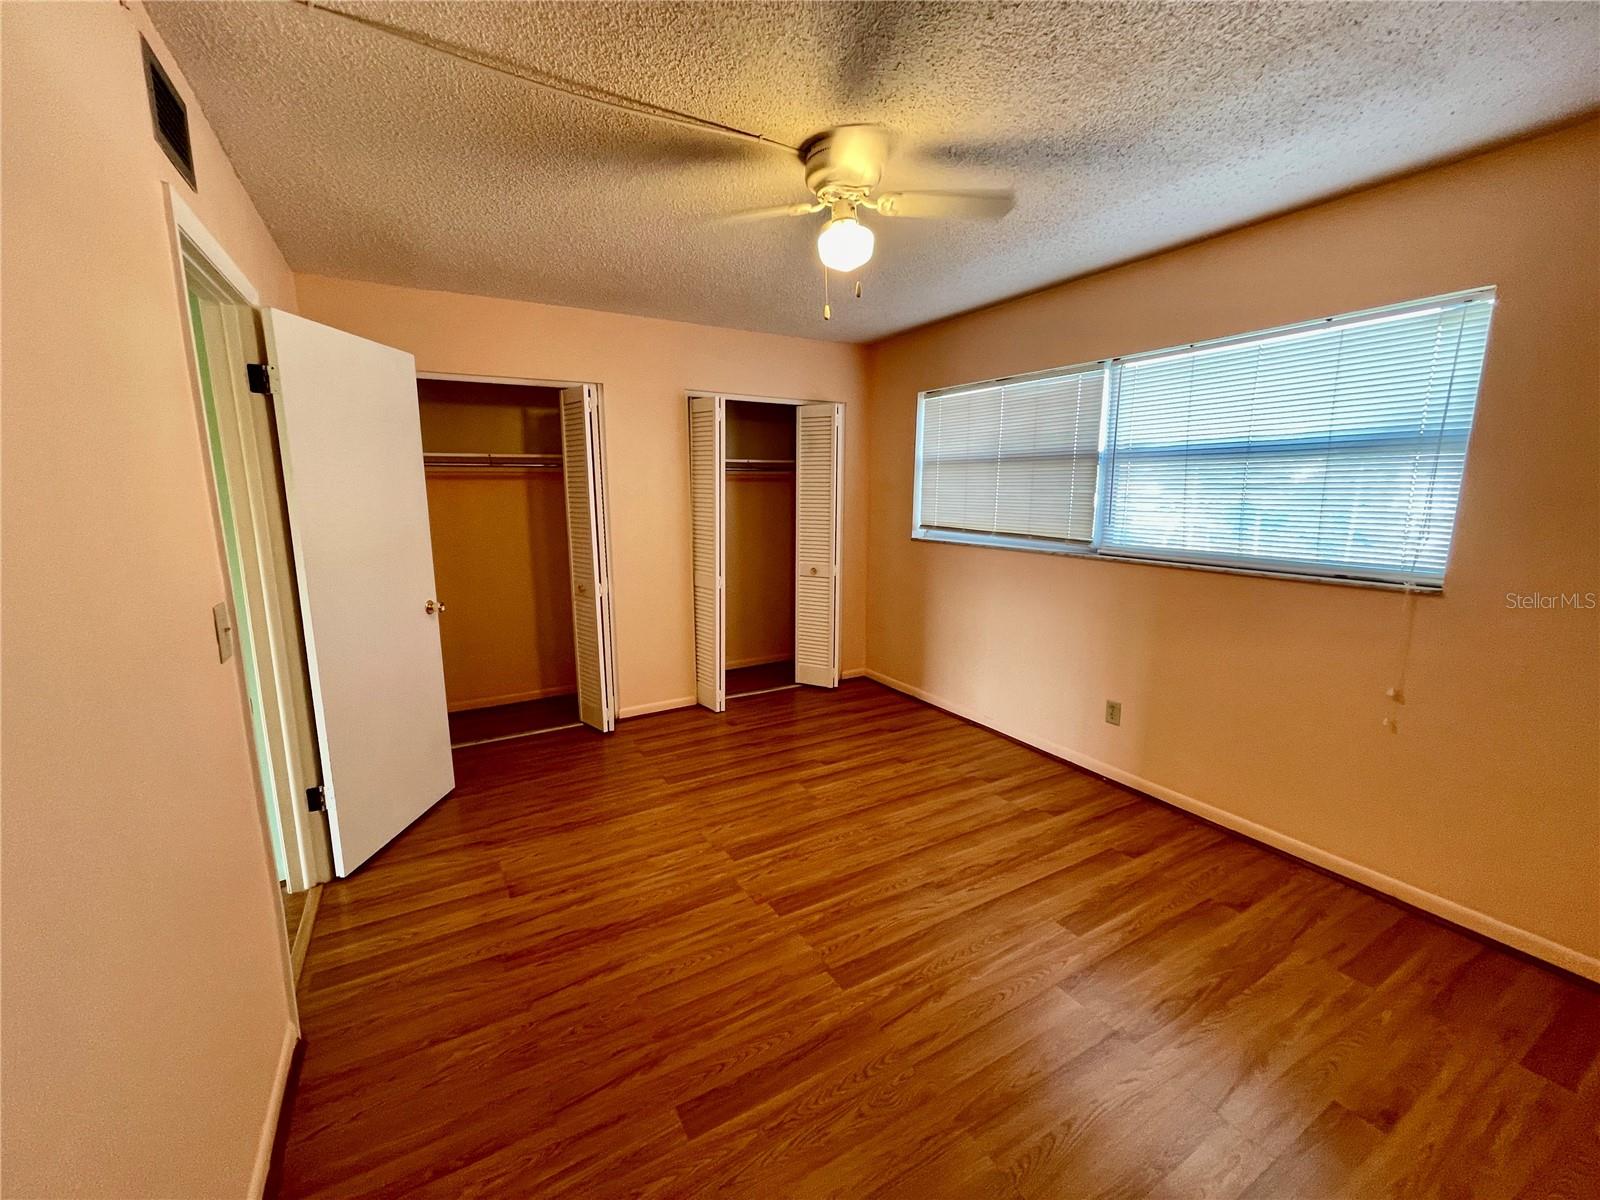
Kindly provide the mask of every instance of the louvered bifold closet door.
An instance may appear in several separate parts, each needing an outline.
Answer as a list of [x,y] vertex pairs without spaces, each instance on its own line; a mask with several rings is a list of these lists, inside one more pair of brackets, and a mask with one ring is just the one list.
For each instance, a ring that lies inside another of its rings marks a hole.
[[796,486],[795,682],[824,687],[836,687],[839,679],[838,619],[842,414],[838,404],[810,404],[797,407]]
[[608,731],[614,726],[614,687],[610,677],[609,628],[609,592],[599,465],[599,424],[595,388],[585,386],[563,389],[561,396],[561,418],[576,670],[580,719],[597,730]]
[[691,488],[693,605],[695,637],[695,690],[697,703],[720,713],[725,707],[724,606],[724,530],[725,406],[721,396],[691,395],[689,401],[690,483]]
[[591,468],[590,485],[593,495],[597,527],[596,552],[596,573],[600,588],[600,663],[605,683],[603,692],[607,732],[613,731],[620,713],[618,677],[616,667],[616,631],[611,564],[612,557],[605,445],[604,406],[596,388],[590,386],[585,389],[591,400],[586,422]]

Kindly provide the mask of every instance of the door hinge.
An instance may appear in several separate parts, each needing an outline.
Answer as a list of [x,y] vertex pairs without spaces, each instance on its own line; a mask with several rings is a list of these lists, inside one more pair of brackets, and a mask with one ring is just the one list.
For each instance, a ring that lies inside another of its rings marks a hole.
[[269,363],[246,363],[246,371],[249,392],[266,395],[273,394],[276,380],[276,369]]
[[306,794],[308,812],[325,812],[325,793],[323,785],[315,785],[308,788]]

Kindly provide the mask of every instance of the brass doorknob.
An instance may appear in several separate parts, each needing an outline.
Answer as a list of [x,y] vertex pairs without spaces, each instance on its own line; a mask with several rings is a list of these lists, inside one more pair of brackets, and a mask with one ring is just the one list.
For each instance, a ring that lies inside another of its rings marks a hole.
[[425,612],[430,615],[444,612],[446,605],[431,599],[425,602]]

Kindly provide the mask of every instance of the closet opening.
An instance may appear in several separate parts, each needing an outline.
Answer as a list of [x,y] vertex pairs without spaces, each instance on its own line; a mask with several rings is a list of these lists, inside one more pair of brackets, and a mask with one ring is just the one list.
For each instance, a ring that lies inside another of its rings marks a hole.
[[787,406],[729,399],[726,409],[726,466],[723,485],[726,528],[726,661],[725,692],[729,698],[797,687],[794,676],[795,413]]
[[842,408],[836,403],[691,392],[687,393],[696,702],[720,713],[729,697],[773,691],[795,685],[837,687],[839,679],[839,561],[842,458]]
[[441,616],[440,627],[451,744],[459,748],[588,725],[605,732],[615,719],[614,672],[611,662],[607,539],[597,387],[418,375],[418,395],[428,508]]

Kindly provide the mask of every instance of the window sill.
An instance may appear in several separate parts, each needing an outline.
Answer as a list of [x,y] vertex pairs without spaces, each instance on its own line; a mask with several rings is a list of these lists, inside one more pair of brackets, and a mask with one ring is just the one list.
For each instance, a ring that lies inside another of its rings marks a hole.
[[1406,583],[1398,581],[1322,574],[1258,567],[1251,567],[1115,553],[1095,549],[1087,544],[1079,545],[1050,540],[1002,535],[988,535],[916,528],[912,533],[912,541],[960,545],[1044,554],[1088,560],[1224,574],[1305,583],[1415,594],[1421,596],[1441,596],[1444,585],[1437,583]]

